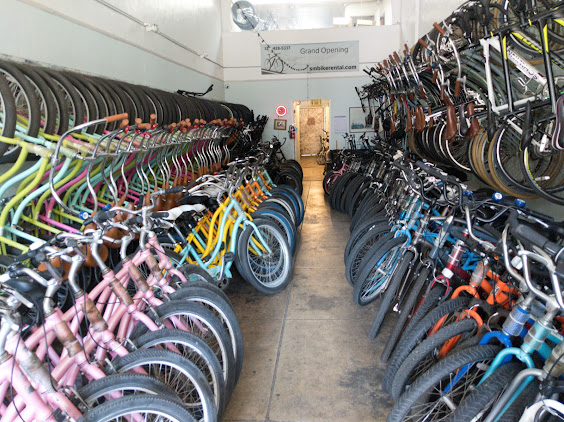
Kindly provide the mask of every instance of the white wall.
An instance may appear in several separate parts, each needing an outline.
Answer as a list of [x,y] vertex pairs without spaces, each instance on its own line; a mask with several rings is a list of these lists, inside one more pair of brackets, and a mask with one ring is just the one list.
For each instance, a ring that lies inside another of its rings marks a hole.
[[[360,70],[355,72],[319,73],[309,75],[310,79],[332,77],[343,77],[352,76],[357,77],[363,75],[362,69],[386,58],[395,49],[399,49],[400,29],[399,25],[384,26],[306,30],[278,31],[269,31],[260,33],[268,44],[285,44],[316,43],[359,40],[359,58]],[[223,32],[223,48],[224,78],[226,82],[255,80],[302,79],[305,75],[261,75],[261,47],[260,40],[255,32]]]
[[[279,105],[285,105],[289,112],[284,118],[288,120],[288,125],[295,123],[293,112],[293,100],[307,100],[313,98],[318,98],[330,100],[331,124],[334,116],[339,115],[349,116],[349,107],[359,107],[360,103],[354,89],[355,86],[361,86],[370,82],[368,77],[349,78],[337,77],[330,78],[293,80],[226,82],[228,87],[225,91],[226,101],[242,103],[253,109],[256,115],[266,115],[270,118],[263,135],[264,140],[271,139],[273,135],[277,135],[281,141],[283,137],[290,138],[287,132],[274,130],[275,107]],[[344,147],[344,141],[341,134],[334,133],[334,129],[331,125],[330,143],[331,149]],[[288,159],[294,157],[294,144],[289,138],[282,150]]]
[[[295,123],[293,112],[293,101],[308,100],[314,98],[330,100],[331,123],[335,115],[349,116],[349,107],[359,107],[360,103],[354,88],[370,83],[370,79],[362,70],[386,58],[391,52],[400,48],[400,24],[383,26],[283,31],[268,31],[260,33],[268,44],[285,44],[316,43],[359,40],[359,70],[354,72],[278,75],[261,75],[261,41],[255,32],[223,32],[223,55],[226,101],[242,103],[254,110],[255,115],[267,115],[270,119],[262,138],[266,140],[277,134],[278,138],[288,137],[288,133],[274,130],[273,121],[276,117],[275,110],[278,105],[285,105],[288,110],[288,125]],[[383,5],[386,9],[386,21],[393,21],[393,11],[399,16],[398,6],[393,4],[394,0],[388,0]],[[331,124],[330,143],[332,148],[345,146],[342,134],[336,134]],[[288,157],[295,157],[293,141],[288,140],[282,151]],[[228,22],[228,18],[224,16],[224,28]]]
[[429,32],[433,27],[433,22],[439,22],[447,17],[458,7],[467,0],[400,0],[402,1],[393,0],[401,5],[400,19],[401,27],[402,44],[407,43],[410,47],[414,45],[421,36]]
[[[15,0],[2,0],[0,19],[0,55],[16,58],[27,59],[42,64],[58,66],[83,72],[117,79],[172,91],[183,89],[190,91],[205,91],[210,84],[214,84],[214,91],[205,98],[223,99],[222,72],[216,76],[193,70],[186,63],[189,53],[185,52],[176,54],[174,44],[162,49],[157,54],[132,45],[95,30],[86,25],[76,23],[31,5]],[[80,0],[80,7],[76,7],[76,0],[70,8],[81,13],[84,19],[93,17],[89,8],[94,0]],[[106,20],[98,15],[97,23],[115,23],[111,18],[111,10]],[[139,44],[144,36],[156,35],[142,31],[135,39]],[[216,46],[216,58],[221,59],[221,46]],[[48,2],[54,6],[65,3],[58,0]],[[201,0],[213,4],[213,0]],[[204,60],[196,56],[197,61]]]

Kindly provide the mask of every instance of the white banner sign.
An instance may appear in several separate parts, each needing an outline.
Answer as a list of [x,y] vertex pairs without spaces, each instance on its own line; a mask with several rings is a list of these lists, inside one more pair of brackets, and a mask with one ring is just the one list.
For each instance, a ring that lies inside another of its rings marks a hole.
[[261,68],[262,74],[285,74],[308,73],[337,72],[346,72],[357,71],[359,68],[359,45],[358,41],[308,44],[279,44],[268,46],[262,44],[261,59]]

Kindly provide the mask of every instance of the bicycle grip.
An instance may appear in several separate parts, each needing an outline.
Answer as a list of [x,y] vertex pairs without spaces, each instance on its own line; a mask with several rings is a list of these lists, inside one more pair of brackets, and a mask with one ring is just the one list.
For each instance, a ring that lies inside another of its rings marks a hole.
[[433,76],[432,83],[435,84],[437,80],[438,76],[438,72],[436,69],[433,73]]
[[130,225],[141,224],[143,223],[143,220],[142,216],[138,216],[131,218],[123,222],[123,224],[130,226]]
[[410,51],[407,43],[405,43],[404,46],[404,50],[405,54],[409,54],[409,50]]
[[433,26],[442,36],[445,36],[446,34],[445,30],[436,22],[435,23],[434,21]]
[[419,44],[426,49],[430,48],[429,47],[428,45],[423,39],[419,38],[418,41]]
[[560,248],[558,245],[551,242],[543,235],[539,233],[534,229],[524,224],[519,223],[517,211],[512,210],[506,222],[510,224],[513,236],[525,244],[532,244],[546,250],[550,253],[554,254],[558,252]]
[[457,127],[456,110],[454,106],[448,105],[446,112],[446,127],[445,138],[450,141],[453,139],[457,132]]
[[151,114],[150,117],[150,124],[153,125],[156,123],[156,118],[157,118],[156,114]]
[[184,186],[176,186],[178,187],[174,187],[167,189],[163,190],[160,194],[165,195],[175,194],[184,192],[185,188]]
[[426,100],[427,100],[427,97],[425,91],[423,87],[423,85],[419,85],[419,87],[420,93],[423,99]]
[[126,119],[128,118],[128,113],[123,113],[114,115],[110,116],[107,116],[103,118],[108,123],[114,122]]
[[397,52],[395,50],[393,54],[394,58],[398,64],[401,62],[400,58]]
[[455,83],[455,87],[454,94],[455,97],[459,97],[461,85],[461,82],[458,78]]
[[168,211],[158,211],[160,212],[155,212],[150,214],[150,217],[153,218],[164,218],[166,219],[169,215]]
[[117,215],[117,213],[113,211],[98,211],[93,217],[94,222],[97,222],[102,223],[107,221],[113,218]]

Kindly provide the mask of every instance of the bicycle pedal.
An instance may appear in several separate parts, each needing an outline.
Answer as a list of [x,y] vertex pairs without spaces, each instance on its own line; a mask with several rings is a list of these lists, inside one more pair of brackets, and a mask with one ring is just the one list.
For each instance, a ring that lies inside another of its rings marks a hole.
[[228,252],[224,254],[224,262],[226,263],[230,263],[234,261],[235,259],[235,254],[232,252]]

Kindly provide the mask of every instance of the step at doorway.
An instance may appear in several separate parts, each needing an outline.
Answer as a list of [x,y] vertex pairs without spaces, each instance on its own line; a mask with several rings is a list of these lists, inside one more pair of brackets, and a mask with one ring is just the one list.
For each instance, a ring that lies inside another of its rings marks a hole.
[[301,157],[316,156],[321,148],[321,139],[324,135],[324,131],[328,134],[330,130],[330,100],[301,100],[299,101],[294,101],[294,113],[297,126],[295,148],[295,157]]

